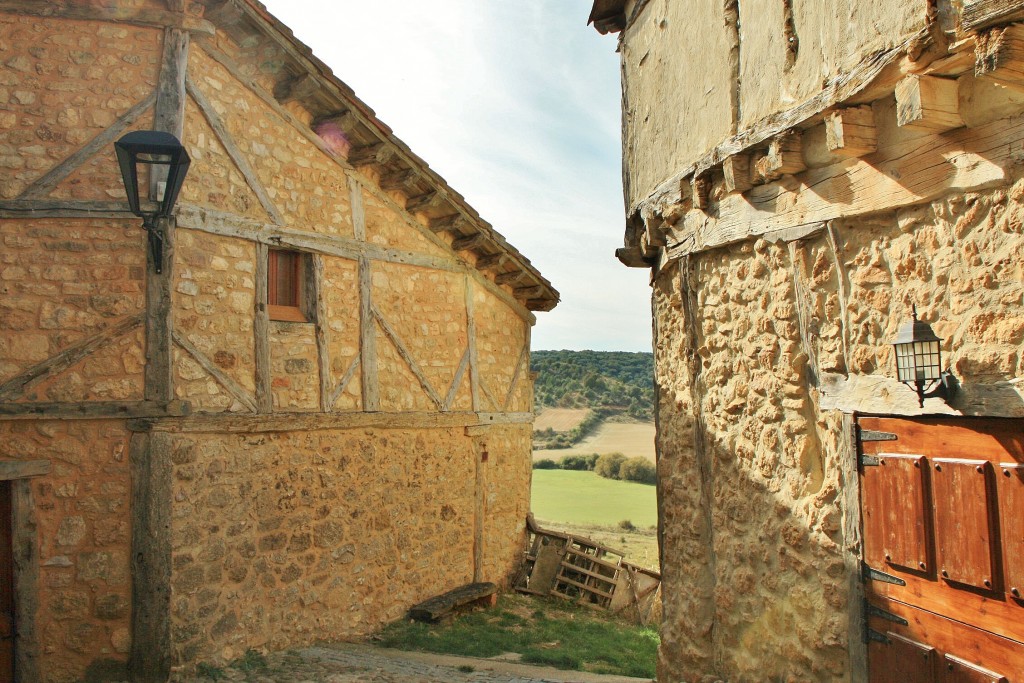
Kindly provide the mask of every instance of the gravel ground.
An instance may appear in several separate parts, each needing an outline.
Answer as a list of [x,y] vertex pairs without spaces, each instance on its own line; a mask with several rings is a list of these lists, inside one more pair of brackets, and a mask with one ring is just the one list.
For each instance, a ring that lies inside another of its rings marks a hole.
[[[267,656],[267,667],[248,672],[226,667],[218,674],[217,683],[475,683],[649,683],[649,679],[600,675],[524,665],[498,659],[480,659],[399,651],[358,644],[336,644],[277,653]],[[175,678],[183,683],[215,683],[214,679],[203,677]]]

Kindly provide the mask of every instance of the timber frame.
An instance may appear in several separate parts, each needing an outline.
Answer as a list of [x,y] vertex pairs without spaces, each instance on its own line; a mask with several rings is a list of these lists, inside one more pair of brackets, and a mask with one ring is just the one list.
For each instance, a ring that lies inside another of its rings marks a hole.
[[[1016,161],[1010,142],[1024,135],[1024,110],[1009,118],[968,125],[959,111],[958,85],[963,75],[1018,91],[1024,89],[1019,45],[1024,44],[1024,24],[1011,24],[1024,18],[1018,3],[995,0],[966,0],[956,19],[941,14],[929,28],[834,79],[818,95],[782,113],[770,116],[729,138],[663,181],[654,191],[628,208],[624,244],[615,254],[628,267],[652,268],[654,276],[669,263],[692,254],[755,238],[789,241],[821,230],[839,217],[862,216],[926,202],[953,191],[968,192],[1001,184]],[[625,31],[647,3],[636,2],[627,22],[624,0],[598,0],[590,19],[601,32]],[[924,132],[924,136],[878,149],[875,118],[882,113],[894,116],[897,127]]]

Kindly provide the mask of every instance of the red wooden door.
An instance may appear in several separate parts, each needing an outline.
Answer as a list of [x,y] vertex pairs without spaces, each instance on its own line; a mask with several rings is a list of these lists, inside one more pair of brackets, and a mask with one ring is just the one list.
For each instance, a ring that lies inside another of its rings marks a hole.
[[861,417],[857,419],[866,585],[870,683],[1024,683],[1024,420],[920,418],[914,419]]
[[0,481],[0,683],[14,683],[15,614],[14,601],[14,572],[12,538],[12,514],[11,481]]

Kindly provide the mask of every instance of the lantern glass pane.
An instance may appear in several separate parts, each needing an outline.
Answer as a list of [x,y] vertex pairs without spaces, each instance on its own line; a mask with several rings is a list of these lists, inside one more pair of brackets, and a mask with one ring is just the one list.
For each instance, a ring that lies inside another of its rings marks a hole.
[[915,358],[913,350],[913,344],[897,344],[895,347],[897,358],[897,363],[898,379],[902,382],[912,382],[916,380],[915,363]]

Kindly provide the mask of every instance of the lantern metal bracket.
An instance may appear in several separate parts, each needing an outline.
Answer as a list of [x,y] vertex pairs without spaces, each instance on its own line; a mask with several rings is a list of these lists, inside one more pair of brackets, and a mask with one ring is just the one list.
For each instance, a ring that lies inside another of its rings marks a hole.
[[943,371],[940,375],[939,379],[932,383],[932,388],[926,392],[924,382],[918,382],[914,387],[919,399],[919,407],[923,407],[925,398],[939,397],[948,402],[956,392],[959,386],[959,382],[955,376],[949,371]]
[[144,218],[143,227],[147,234],[148,245],[153,262],[156,274],[162,274],[164,244],[164,231],[157,221],[149,218]]

